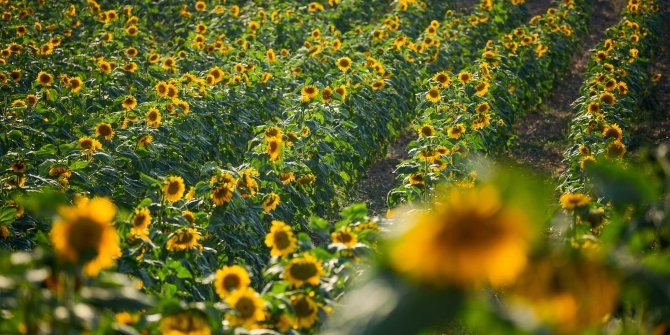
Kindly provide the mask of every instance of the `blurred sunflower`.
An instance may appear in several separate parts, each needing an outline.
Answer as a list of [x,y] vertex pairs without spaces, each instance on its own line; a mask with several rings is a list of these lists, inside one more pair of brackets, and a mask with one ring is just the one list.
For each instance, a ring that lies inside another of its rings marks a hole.
[[268,213],[275,209],[276,209],[280,202],[280,196],[274,193],[271,193],[265,198],[262,204],[265,212]]
[[183,251],[191,249],[195,247],[201,251],[202,247],[198,241],[202,237],[195,228],[182,228],[171,236],[168,240],[165,248],[169,251]]
[[351,59],[348,57],[340,57],[336,62],[337,67],[342,71],[344,72],[348,70],[351,67],[352,63]]
[[84,154],[90,155],[91,154],[95,151],[102,148],[102,144],[98,141],[97,140],[87,136],[79,139],[78,144],[80,148],[85,149]]
[[447,134],[449,138],[456,139],[460,138],[460,137],[466,130],[465,126],[462,124],[457,124],[453,126],[452,126],[447,130]]
[[171,202],[175,202],[181,199],[183,195],[185,190],[185,186],[183,178],[176,176],[170,176],[164,180],[162,190],[165,197],[167,201]]
[[431,125],[423,125],[423,126],[419,128],[418,132],[420,137],[423,138],[434,136],[434,127]]
[[627,151],[627,149],[625,145],[619,140],[615,140],[608,145],[606,152],[606,157],[610,159],[619,159],[623,157]]
[[451,285],[468,287],[486,283],[496,286],[509,283],[524,269],[527,261],[526,254],[529,248],[532,231],[529,220],[522,210],[508,205],[503,202],[497,189],[490,185],[484,187],[464,190],[452,189],[437,197],[431,210],[408,212],[402,219],[411,225],[392,246],[390,257],[392,267],[412,280],[440,287]]
[[154,128],[158,128],[160,124],[161,120],[161,114],[159,110],[155,108],[150,108],[145,115],[146,124]]
[[77,92],[83,87],[83,83],[80,77],[73,77],[68,80],[68,86],[71,91],[76,93]]
[[322,268],[322,262],[318,260],[312,255],[308,253],[304,253],[302,257],[293,259],[285,266],[284,279],[290,282],[294,287],[299,288],[305,284],[317,286],[323,271]]
[[279,160],[282,148],[282,143],[281,139],[273,138],[272,138],[267,141],[267,146],[265,151],[269,156],[270,160],[274,162]]
[[273,126],[272,126],[265,129],[263,134],[264,134],[266,140],[275,139],[281,139],[282,137],[282,132],[280,128]]
[[211,335],[211,331],[208,320],[206,318],[201,312],[193,310],[194,311],[186,311],[175,314],[164,316],[161,318],[160,327],[161,334],[166,335]]
[[114,135],[114,132],[112,127],[111,124],[107,123],[101,123],[96,126],[96,136],[102,137],[106,140],[111,140]]
[[100,270],[113,266],[114,259],[121,256],[118,237],[112,222],[116,214],[116,207],[108,198],[81,198],[76,200],[74,205],[60,207],[58,211],[58,217],[54,222],[49,236],[53,244],[54,250],[59,259],[65,262],[78,264],[83,266],[83,272],[89,276],[96,276]]
[[227,314],[226,318],[232,325],[241,326],[248,328],[252,328],[256,323],[265,319],[264,306],[266,301],[252,288],[249,287],[232,292],[226,299],[226,303],[234,310],[234,314]]
[[312,85],[306,85],[301,89],[301,93],[303,97],[304,98],[308,101],[316,97],[319,93],[319,92],[318,88]]
[[442,99],[438,88],[436,87],[431,87],[431,88],[426,94],[426,98],[430,101],[434,103],[437,103]]
[[358,236],[352,231],[350,227],[346,227],[331,234],[332,242],[335,244],[339,244],[344,245],[348,249],[353,248],[358,242]]
[[466,84],[470,81],[472,80],[472,74],[471,74],[468,72],[461,72],[458,74],[458,78],[461,83]]
[[278,256],[285,257],[297,250],[297,241],[290,227],[281,221],[273,220],[270,231],[265,238],[265,243],[267,247],[271,248],[270,255],[273,256]]
[[307,329],[312,327],[316,323],[318,316],[318,306],[310,296],[303,294],[296,294],[298,295],[291,296],[290,300],[292,309],[295,314],[295,318],[294,327],[298,329]]
[[139,231],[143,231],[147,229],[151,223],[152,218],[150,212],[148,208],[143,208],[139,209],[135,209],[131,223],[133,227],[132,228]]
[[135,97],[131,96],[128,96],[123,99],[122,104],[123,108],[130,110],[134,109],[137,105],[137,101]]
[[563,208],[568,209],[572,209],[586,206],[590,203],[591,199],[589,196],[583,194],[575,193],[565,193],[560,198],[560,202]]
[[218,186],[211,189],[210,193],[210,197],[215,205],[219,206],[229,203],[232,198],[234,191],[234,186],[231,184],[223,184],[225,185]]
[[247,289],[251,283],[250,277],[245,269],[238,265],[233,265],[231,266],[224,266],[223,268],[216,271],[216,278],[214,282],[214,286],[217,293],[221,299],[225,299],[231,295],[235,291]]
[[51,85],[53,78],[49,73],[42,71],[41,70],[38,74],[37,78],[37,82],[41,85],[46,87]]

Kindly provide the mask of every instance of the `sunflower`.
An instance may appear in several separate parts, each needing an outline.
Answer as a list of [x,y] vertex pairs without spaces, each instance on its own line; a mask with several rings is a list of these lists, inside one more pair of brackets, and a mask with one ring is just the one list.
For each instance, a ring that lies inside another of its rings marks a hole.
[[176,62],[174,58],[170,56],[167,57],[163,59],[162,68],[167,70],[175,66]]
[[607,91],[612,91],[617,88],[618,85],[615,79],[609,79],[604,85],[604,89]]
[[151,64],[153,64],[157,63],[160,59],[160,55],[156,54],[150,54],[148,58],[148,62]]
[[84,154],[90,155],[91,154],[95,151],[102,148],[102,144],[97,140],[87,136],[79,139],[78,144],[80,148],[85,149]]
[[627,150],[626,146],[619,140],[615,140],[608,145],[606,153],[606,157],[610,159],[618,159],[623,157]]
[[145,119],[148,125],[154,128],[158,128],[160,124],[161,118],[161,114],[159,110],[155,108],[150,108],[145,115]]
[[425,183],[424,175],[423,174],[419,172],[415,172],[410,175],[408,180],[411,185],[424,185]]
[[134,229],[139,230],[144,230],[148,229],[148,228],[151,223],[152,218],[150,212],[148,208],[143,208],[139,209],[135,209],[133,217],[131,220],[131,223]]
[[140,138],[137,143],[138,146],[143,148],[144,147],[153,142],[153,136],[149,135],[145,135],[141,137]]
[[34,94],[30,94],[26,96],[26,101],[29,106],[33,106],[37,104],[38,100],[37,96],[33,95]]
[[486,186],[476,189],[453,189],[437,198],[431,211],[408,212],[404,219],[413,223],[394,244],[390,253],[391,264],[394,269],[414,280],[439,286],[452,285],[469,286],[488,283],[497,286],[509,283],[524,269],[527,260],[526,255],[530,246],[531,226],[528,218],[523,210],[505,204],[500,197],[498,190],[491,186]]
[[425,95],[428,100],[434,103],[438,103],[441,99],[441,96],[438,88],[434,86],[435,87],[431,87],[431,89]]
[[331,101],[333,94],[333,90],[328,86],[326,86],[321,92],[323,102],[328,103]]
[[342,71],[344,72],[348,70],[351,67],[352,63],[351,59],[348,57],[340,57],[336,62],[337,67]]
[[607,92],[600,94],[600,101],[608,105],[614,105],[614,104],[616,100],[613,94],[609,93],[610,92]]
[[210,196],[212,201],[215,205],[219,206],[229,203],[232,198],[234,191],[234,187],[230,184],[226,184],[213,188],[210,192]]
[[560,203],[564,209],[572,209],[586,206],[590,203],[591,199],[589,196],[582,194],[577,193],[573,194],[569,193],[565,193],[560,198]]
[[68,79],[68,86],[70,90],[74,93],[74,92],[78,92],[83,86],[83,83],[80,77],[73,77]]
[[83,272],[89,276],[96,276],[100,270],[111,267],[115,258],[121,256],[118,237],[112,222],[116,214],[116,207],[108,198],[80,198],[71,206],[63,206],[58,209],[59,218],[54,221],[50,235],[54,250],[59,259],[65,262],[83,265]]
[[234,315],[227,314],[225,319],[229,320],[232,325],[241,326],[248,328],[252,328],[256,323],[265,319],[264,306],[266,301],[252,288],[249,287],[232,292],[226,299],[226,303],[234,310]]
[[421,138],[424,138],[434,136],[434,127],[431,125],[423,125],[423,126],[419,128],[418,133]]
[[612,124],[614,125],[606,125],[603,130],[602,135],[606,138],[612,138],[615,140],[621,140],[622,138],[622,131],[620,127],[616,124]]
[[465,72],[461,72],[458,74],[458,78],[461,83],[466,84],[473,79],[471,74],[468,72],[467,72],[463,71]]
[[168,335],[211,335],[211,330],[207,319],[202,312],[195,310],[191,311],[186,311],[162,317],[160,324],[160,328],[161,334]]
[[282,132],[280,128],[273,126],[272,126],[265,129],[264,134],[266,140],[275,139],[281,139],[282,137]]
[[535,318],[550,326],[555,334],[578,334],[591,327],[604,324],[611,313],[615,311],[618,305],[619,287],[619,281],[601,264],[592,259],[570,258],[558,254],[546,256],[531,263],[519,277],[515,284],[507,290],[506,299],[509,304],[529,307]]
[[128,96],[124,98],[122,102],[122,105],[125,109],[130,110],[134,109],[137,105],[137,101],[135,97],[131,96]]
[[332,233],[331,237],[334,244],[339,244],[344,245],[348,249],[353,248],[358,242],[358,236],[352,232],[351,228],[347,227]]
[[313,183],[315,180],[316,182],[316,176],[310,173],[310,174],[305,175],[298,178],[297,178],[296,182],[300,185],[305,185]]
[[462,124],[455,124],[457,125],[452,126],[447,130],[447,134],[449,138],[456,139],[460,138],[460,137],[466,130],[465,126]]
[[307,295],[303,294],[298,294],[290,298],[291,304],[292,309],[295,314],[295,318],[294,327],[298,329],[307,329],[312,327],[317,320],[318,314],[318,305],[314,301],[314,300]]
[[482,81],[482,82],[474,86],[476,91],[475,94],[481,97],[485,95],[488,92],[490,84],[488,82],[484,81]]
[[170,176],[164,180],[162,190],[165,197],[169,202],[175,202],[181,199],[183,195],[185,190],[185,186],[183,178],[178,176]]
[[199,248],[197,249],[202,250],[202,246],[197,241],[202,237],[195,228],[182,228],[182,229],[173,234],[168,240],[166,245],[167,251],[183,251],[188,250],[194,247]]
[[285,266],[284,279],[288,281],[297,288],[299,288],[306,283],[315,286],[319,284],[319,281],[322,274],[322,262],[318,260],[313,255],[306,253],[300,258],[294,258]]
[[600,106],[601,105],[597,102],[592,102],[588,105],[587,109],[589,113],[593,114],[597,114],[601,111]]
[[487,114],[490,110],[490,106],[488,102],[484,102],[479,104],[476,106],[476,112],[480,114]]
[[347,94],[347,89],[345,85],[342,85],[335,88],[335,92],[341,96],[342,101],[345,101]]
[[305,100],[309,101],[310,100],[316,97],[319,93],[319,92],[318,88],[312,85],[305,85],[301,90],[301,94]]
[[274,162],[279,160],[282,149],[282,143],[281,139],[273,138],[272,138],[267,141],[267,147],[265,151],[269,156],[270,160]]
[[449,76],[446,72],[442,71],[434,75],[433,80],[440,83],[441,87],[443,87],[443,88],[447,86],[451,83],[451,80]]
[[627,95],[628,91],[628,87],[626,83],[622,81],[618,83],[618,88],[619,94],[623,95]]
[[216,271],[216,278],[214,282],[214,286],[217,293],[221,299],[224,299],[231,295],[234,291],[243,290],[247,288],[251,283],[250,277],[245,269],[238,265],[234,265],[230,266],[224,266],[223,268]]
[[41,70],[38,74],[37,78],[37,82],[41,85],[46,87],[50,86],[53,80],[53,78],[49,73],[42,71]]
[[26,173],[27,169],[27,165],[22,161],[15,161],[17,162],[13,162],[10,166],[10,169],[15,173],[22,174]]
[[274,210],[278,206],[280,202],[280,196],[274,193],[270,193],[264,200],[262,204],[265,212],[268,213]]
[[294,172],[288,172],[286,173],[280,173],[278,177],[279,177],[280,181],[285,185],[289,184],[290,182],[295,180],[295,176]]
[[62,165],[59,164],[52,166],[48,172],[49,176],[55,176],[67,178],[71,177],[71,170],[66,165]]
[[266,57],[267,61],[271,63],[276,61],[276,55],[273,49],[268,49],[266,52]]
[[385,87],[385,82],[382,80],[375,80],[371,85],[372,89],[376,91],[377,90],[381,89],[381,88]]
[[297,241],[290,227],[281,221],[273,220],[270,231],[265,238],[265,243],[267,247],[271,248],[270,255],[273,256],[278,256],[285,257],[297,250]]
[[166,96],[170,98],[176,98],[178,94],[178,90],[176,86],[173,84],[171,83],[167,85],[166,92]]
[[195,215],[194,213],[188,210],[184,210],[183,212],[182,210],[181,217],[187,220],[192,227],[196,220]]
[[106,140],[110,140],[113,138],[114,134],[113,128],[112,128],[111,124],[107,123],[101,123],[96,126],[96,136],[102,137]]

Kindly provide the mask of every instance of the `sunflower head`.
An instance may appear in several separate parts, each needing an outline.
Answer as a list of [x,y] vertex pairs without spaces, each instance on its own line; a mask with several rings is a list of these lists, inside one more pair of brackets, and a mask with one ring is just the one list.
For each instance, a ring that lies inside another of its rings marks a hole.
[[135,97],[131,96],[126,96],[122,101],[122,105],[126,110],[130,110],[134,109],[137,105],[137,101]]
[[279,160],[282,149],[282,143],[281,139],[275,138],[270,138],[267,142],[267,146],[265,152],[265,153],[269,155],[270,160],[274,162]]
[[286,257],[297,250],[297,240],[292,231],[290,226],[281,221],[273,220],[271,228],[265,239],[265,244],[271,249],[270,256],[279,256]]
[[151,223],[152,218],[150,212],[148,208],[143,208],[139,209],[135,209],[133,217],[131,220],[132,227],[140,230],[144,230],[148,228]]
[[307,329],[312,327],[316,323],[318,316],[318,306],[316,302],[309,296],[304,294],[298,294],[290,298],[292,308],[295,314],[294,327],[298,329]]
[[342,245],[349,249],[353,248],[358,242],[358,236],[348,227],[332,233],[331,236],[333,243]]
[[45,86],[50,86],[53,80],[53,78],[49,73],[42,71],[38,72],[37,81],[40,85]]
[[563,208],[568,209],[573,209],[587,206],[591,202],[591,198],[587,195],[576,193],[565,193],[560,198],[560,202]]
[[185,186],[183,178],[176,176],[170,176],[164,180],[163,185],[163,194],[169,202],[176,202],[182,198],[185,190]]
[[226,303],[234,310],[234,314],[227,314],[226,317],[231,324],[248,328],[252,328],[257,322],[265,320],[265,313],[263,310],[265,307],[265,301],[253,288],[249,287],[235,291],[226,298]]
[[199,234],[195,228],[182,228],[171,236],[168,240],[165,248],[169,251],[182,251],[189,250],[195,247],[202,251],[202,247],[198,241],[201,237],[200,232]]
[[112,127],[111,124],[107,123],[101,123],[96,126],[96,136],[102,137],[106,140],[111,140],[114,135],[114,132]]
[[203,335],[211,335],[211,329],[208,321],[205,315],[201,312],[196,310],[185,311],[163,317],[160,322],[160,329],[162,334],[174,334]]
[[270,193],[264,200],[262,204],[265,212],[268,213],[276,209],[280,202],[280,196],[274,193]]
[[431,88],[426,94],[426,99],[427,99],[433,103],[438,103],[441,99],[441,97],[439,89],[436,87],[431,87]]
[[97,140],[87,136],[88,137],[83,137],[79,139],[78,144],[80,148],[84,149],[84,154],[90,155],[92,153],[97,150],[102,148],[102,144]]
[[434,132],[434,127],[431,125],[423,125],[423,126],[419,128],[418,132],[420,137],[423,138],[434,136],[435,130]]
[[315,286],[319,284],[319,281],[322,274],[322,262],[318,260],[312,255],[306,252],[302,257],[293,259],[285,266],[284,279],[290,282],[295,287],[299,288],[305,284],[309,284]]
[[458,139],[465,131],[466,130],[464,125],[462,124],[457,124],[455,125],[450,127],[447,131],[448,138],[449,137],[454,139]]
[[301,93],[304,99],[308,101],[316,97],[319,93],[319,91],[317,87],[312,85],[306,85],[308,86],[304,86],[301,90]]
[[225,266],[221,269],[217,270],[216,274],[216,278],[214,282],[215,290],[221,299],[225,299],[233,293],[234,291],[246,289],[251,283],[250,277],[245,269],[238,265],[233,265],[231,266]]
[[471,74],[468,72],[461,72],[458,74],[458,78],[461,83],[466,84],[470,81],[472,80],[472,74]]
[[340,57],[336,62],[337,67],[342,71],[346,71],[351,67],[352,63],[351,59],[348,57]]
[[56,254],[61,261],[82,265],[84,273],[90,276],[96,276],[100,270],[111,267],[115,259],[121,255],[117,233],[112,223],[116,213],[116,207],[108,198],[95,198],[91,199],[79,198],[73,206],[66,206],[59,209],[59,217],[53,224],[50,236]]

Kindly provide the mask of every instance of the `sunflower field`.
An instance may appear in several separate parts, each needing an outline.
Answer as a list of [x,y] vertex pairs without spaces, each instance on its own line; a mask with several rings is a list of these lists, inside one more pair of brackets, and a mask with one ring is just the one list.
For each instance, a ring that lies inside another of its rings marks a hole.
[[[164,334],[169,335],[260,334],[397,335],[416,334],[670,334],[670,142],[641,140],[641,123],[669,139],[668,77],[670,4],[662,0],[21,0],[0,0],[0,334]],[[505,155],[526,137],[518,126],[529,123],[529,116],[553,106],[556,96],[572,90],[561,144],[560,173],[549,173],[510,162]],[[355,189],[372,188],[385,194],[383,209],[352,200]],[[391,152],[399,153],[383,183],[365,184]]]

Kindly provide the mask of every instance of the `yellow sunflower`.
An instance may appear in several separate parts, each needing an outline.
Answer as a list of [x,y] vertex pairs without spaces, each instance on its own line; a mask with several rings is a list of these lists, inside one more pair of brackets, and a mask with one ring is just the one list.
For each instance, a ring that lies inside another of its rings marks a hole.
[[490,110],[490,106],[488,102],[484,102],[479,104],[476,106],[476,112],[480,114],[487,114]]
[[41,70],[38,74],[37,78],[37,82],[41,85],[46,87],[50,86],[53,80],[53,78],[49,73],[42,71]]
[[276,61],[276,55],[273,49],[268,49],[266,52],[266,57],[267,61],[271,63]]
[[434,127],[431,125],[423,125],[423,126],[419,128],[418,132],[420,137],[423,138],[434,136]]
[[295,180],[295,176],[294,172],[288,172],[286,173],[280,173],[278,177],[282,183],[282,184],[286,185]]
[[438,103],[441,99],[441,96],[438,87],[431,87],[431,88],[426,94],[426,98],[430,101],[434,103]]
[[618,159],[623,157],[627,151],[627,149],[625,145],[619,140],[615,140],[608,145],[606,153],[606,157],[610,159]]
[[577,193],[573,194],[568,193],[564,194],[560,198],[560,202],[563,208],[568,209],[572,209],[586,206],[590,203],[591,199],[589,196],[582,194]]
[[284,279],[290,282],[294,287],[299,288],[306,283],[315,286],[319,284],[319,281],[322,274],[322,262],[316,259],[316,257],[306,252],[301,258],[294,258],[285,266]]
[[83,82],[81,78],[79,77],[73,77],[68,80],[68,86],[71,91],[76,93],[77,92],[83,88]]
[[273,126],[272,126],[265,129],[264,134],[266,140],[275,139],[281,139],[282,137],[282,132],[280,128]]
[[448,129],[447,132],[448,137],[455,139],[458,139],[466,130],[465,126],[462,124],[456,124]]
[[238,265],[234,265],[230,266],[224,266],[223,268],[216,271],[216,278],[214,282],[215,289],[220,298],[224,299],[230,296],[233,292],[246,289],[251,283],[250,277],[245,269]]
[[277,161],[279,160],[282,148],[282,143],[281,139],[273,138],[272,138],[267,141],[267,147],[265,151],[268,154],[271,161]]
[[163,193],[168,202],[175,202],[181,199],[185,191],[185,186],[183,178],[176,176],[171,176],[166,178],[163,184]]
[[486,283],[496,286],[509,283],[523,270],[526,264],[532,230],[529,220],[523,210],[504,204],[497,190],[490,185],[476,189],[453,189],[439,197],[430,211],[408,212],[404,219],[413,225],[393,244],[390,255],[392,267],[413,280],[441,287],[454,284],[467,287]]
[[441,87],[443,87],[443,88],[447,86],[451,83],[451,80],[449,76],[446,72],[438,72],[433,78],[433,80],[440,83]]
[[96,126],[96,136],[102,137],[106,140],[110,140],[113,138],[114,134],[113,128],[112,128],[111,124],[107,123],[101,123]]
[[201,237],[195,228],[182,228],[182,229],[173,234],[168,240],[166,245],[167,251],[183,251],[188,250],[194,247],[199,248],[197,249],[202,250],[202,246],[200,245],[198,241]]
[[59,259],[65,262],[83,265],[83,272],[89,276],[96,276],[100,270],[112,267],[115,258],[121,256],[117,233],[112,223],[116,213],[116,207],[108,198],[95,198],[91,199],[79,198],[73,206],[60,207],[58,211],[59,218],[54,221],[50,235],[54,250]]
[[302,98],[308,101],[316,97],[319,93],[319,91],[317,87],[312,85],[305,85],[301,90]]
[[248,328],[252,328],[256,323],[265,319],[264,307],[265,301],[253,288],[247,287],[247,288],[234,291],[226,298],[226,303],[233,309],[235,314],[227,314],[226,317],[232,325],[241,326]]
[[212,201],[215,205],[219,206],[229,203],[232,198],[234,191],[234,186],[231,184],[225,184],[220,186],[212,188],[210,192],[210,196]]
[[85,150],[84,153],[85,154],[89,155],[95,151],[102,148],[102,144],[98,141],[97,140],[87,136],[79,139],[78,144],[78,146]]
[[425,183],[425,179],[423,174],[419,172],[415,172],[410,175],[408,180],[411,185],[424,185]]
[[458,78],[461,83],[466,84],[473,79],[471,74],[468,72],[461,72],[458,74]]
[[318,315],[318,305],[314,301],[314,300],[307,295],[303,294],[298,294],[290,298],[292,308],[295,315],[294,327],[298,329],[307,329],[312,327],[316,323]]
[[602,135],[606,138],[611,138],[615,140],[621,140],[622,138],[622,131],[620,127],[616,124],[612,124],[614,125],[606,125],[603,130]]
[[150,108],[145,115],[145,119],[148,125],[154,128],[158,128],[160,124],[161,120],[161,114],[159,110],[155,108]]
[[265,212],[268,213],[276,209],[280,202],[280,196],[274,193],[270,193],[264,200],[262,204]]
[[162,317],[160,324],[160,330],[162,335],[211,335],[211,331],[208,320],[206,318],[200,311],[186,311]]
[[137,105],[137,101],[135,97],[131,96],[128,96],[124,98],[122,102],[122,105],[125,109],[130,110],[134,109]]
[[337,67],[342,71],[346,71],[351,67],[352,63],[351,59],[348,57],[340,57],[336,62]]
[[331,237],[334,244],[339,244],[344,245],[348,249],[353,248],[358,242],[358,236],[348,227],[332,233]]
[[265,239],[265,245],[271,248],[270,255],[273,256],[278,256],[285,257],[297,250],[297,241],[290,227],[281,221],[273,220],[271,228]]

